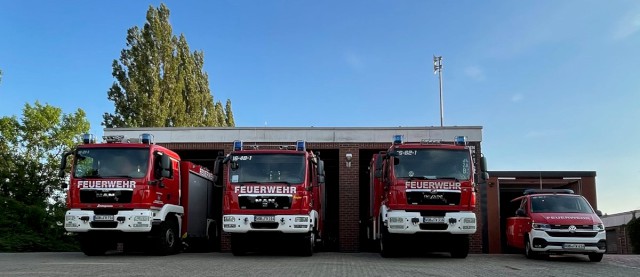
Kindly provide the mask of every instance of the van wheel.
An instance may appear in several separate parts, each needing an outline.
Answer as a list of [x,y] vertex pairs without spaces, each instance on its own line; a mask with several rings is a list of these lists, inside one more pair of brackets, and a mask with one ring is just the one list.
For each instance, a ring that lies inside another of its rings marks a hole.
[[530,243],[528,239],[525,239],[525,254],[526,258],[531,259],[536,259],[537,257],[537,253],[534,252],[531,248]]
[[591,253],[593,254],[588,254],[589,260],[592,262],[600,262],[603,258],[603,254],[601,253]]

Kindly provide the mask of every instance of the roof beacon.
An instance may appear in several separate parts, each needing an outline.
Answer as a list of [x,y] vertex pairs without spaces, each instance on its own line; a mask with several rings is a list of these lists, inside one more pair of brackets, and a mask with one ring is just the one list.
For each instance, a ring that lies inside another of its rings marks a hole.
[[404,142],[404,135],[394,135],[393,140],[393,144],[403,144]]
[[240,140],[235,140],[233,143],[234,151],[238,151],[242,150],[243,144],[244,143]]

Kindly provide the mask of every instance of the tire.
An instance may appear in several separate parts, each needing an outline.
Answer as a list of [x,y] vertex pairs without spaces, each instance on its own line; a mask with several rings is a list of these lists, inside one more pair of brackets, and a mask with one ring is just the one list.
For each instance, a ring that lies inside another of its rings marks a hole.
[[238,234],[232,234],[231,237],[231,251],[234,256],[242,256],[246,255],[246,248],[245,243],[242,237]]
[[538,257],[537,253],[536,253],[533,251],[531,249],[530,243],[528,239],[526,239],[525,242],[525,251],[524,253],[526,258],[529,259],[535,259]]
[[87,256],[100,256],[105,255],[106,251],[109,250],[109,243],[102,238],[97,237],[90,234],[79,234],[79,239],[81,251]]
[[593,254],[588,254],[589,260],[592,262],[600,262],[603,258],[604,254],[602,253],[591,253]]
[[152,238],[152,248],[154,249],[153,253],[157,255],[164,256],[179,253],[182,247],[182,244],[178,229],[178,224],[176,219],[171,216],[167,216],[167,220],[161,223]]
[[451,251],[450,249],[450,254],[452,258],[463,259],[467,257],[469,252],[469,236],[467,235],[458,235],[454,236],[454,241]]
[[314,251],[315,245],[315,231],[314,233],[313,231],[306,234],[302,237],[300,255],[303,256],[307,257],[312,256]]
[[388,231],[386,227],[382,226],[381,225],[382,233],[381,231],[381,236],[379,240],[380,242],[380,255],[385,258],[397,257],[396,244],[395,246],[391,235]]
[[218,235],[217,229],[217,225],[215,223],[211,223],[208,230],[207,231],[207,252],[210,252],[219,250],[220,246],[220,241]]

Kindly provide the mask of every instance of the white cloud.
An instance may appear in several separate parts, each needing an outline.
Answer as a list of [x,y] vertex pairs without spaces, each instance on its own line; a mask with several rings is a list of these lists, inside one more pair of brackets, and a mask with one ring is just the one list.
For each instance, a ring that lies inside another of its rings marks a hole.
[[640,31],[640,9],[635,9],[626,15],[621,18],[617,23],[613,31],[613,39],[619,40],[627,38],[631,36]]
[[514,94],[511,98],[511,101],[515,103],[521,102],[524,98],[524,95],[520,93],[518,93]]
[[481,81],[485,80],[485,76],[484,71],[480,68],[476,66],[467,66],[464,71],[467,76],[476,81]]

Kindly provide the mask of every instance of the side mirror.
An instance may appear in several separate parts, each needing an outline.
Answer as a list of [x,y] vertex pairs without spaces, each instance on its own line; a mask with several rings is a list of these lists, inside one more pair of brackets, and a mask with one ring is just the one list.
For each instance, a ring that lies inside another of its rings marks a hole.
[[516,216],[522,216],[522,217],[526,216],[526,214],[525,210],[520,208],[521,209],[516,210]]
[[219,157],[215,160],[213,168],[213,182],[216,183],[221,172],[221,164],[223,160],[223,159]]
[[602,217],[603,214],[602,213],[600,210],[595,210],[595,212],[598,217]]
[[[482,172],[486,172],[488,171],[487,168],[487,162],[486,157],[482,156],[481,159],[481,163],[480,168]],[[488,179],[488,178],[489,177],[485,178]]]
[[481,180],[483,181],[487,181],[490,177],[488,172],[485,171],[481,173],[480,176]]
[[325,183],[325,174],[324,161],[322,160],[318,160],[317,169],[318,179],[318,183],[321,184]]
[[378,178],[382,177],[382,170],[380,169],[376,169],[374,172],[374,177]]
[[[60,178],[64,178],[65,176],[65,171],[67,164],[67,157],[72,154],[73,154],[73,151],[66,151],[68,152],[64,152],[63,156],[62,156],[58,174],[59,179]],[[65,188],[64,186],[63,188]]]
[[168,178],[172,178],[173,169],[172,165],[173,165],[169,156],[167,155],[162,155],[160,156],[161,162],[161,177]]
[[66,183],[61,183],[60,185],[62,189],[66,189],[68,186],[68,184]]

